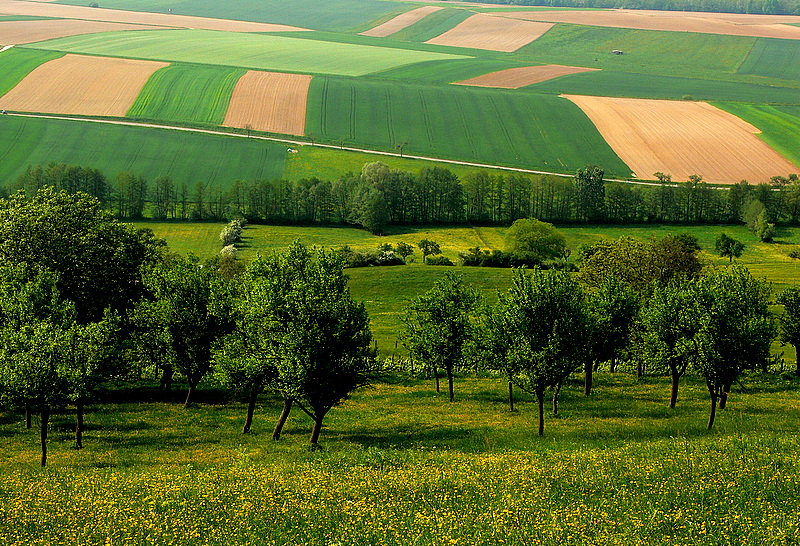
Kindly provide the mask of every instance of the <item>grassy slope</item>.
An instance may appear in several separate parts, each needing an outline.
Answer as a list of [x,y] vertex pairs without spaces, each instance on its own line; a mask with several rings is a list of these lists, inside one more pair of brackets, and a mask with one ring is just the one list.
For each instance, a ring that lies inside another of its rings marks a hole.
[[795,80],[800,80],[800,43],[796,40],[787,40],[762,38],[757,41],[750,54],[739,68],[738,73]]
[[29,73],[43,63],[63,56],[62,53],[34,50],[15,47],[0,53],[0,63],[2,63],[2,70],[0,70],[0,96],[2,96],[14,87]]
[[307,132],[334,141],[348,139],[357,145],[375,146],[379,149],[392,150],[398,142],[408,142],[406,153],[563,172],[571,172],[590,163],[602,165],[608,173],[625,176],[631,173],[602,138],[582,111],[567,101],[557,97],[453,86],[430,86],[359,80],[316,78],[310,87]]
[[61,162],[98,168],[112,180],[119,171],[130,171],[151,180],[164,175],[171,176],[177,185],[185,183],[192,189],[199,182],[211,189],[225,187],[237,178],[277,178],[282,174],[286,152],[285,146],[240,138],[205,135],[167,130],[117,126],[85,122],[36,119],[1,116],[0,121],[0,183],[9,184],[29,165],[46,165],[52,162]]
[[244,74],[246,70],[221,67],[173,64],[155,72],[148,81],[127,114],[128,117],[179,122],[199,123],[221,125],[225,117],[233,90],[239,78]]
[[800,133],[800,106],[776,106],[734,103],[718,103],[717,106],[741,118],[755,126],[762,131],[761,138],[785,157],[791,161],[800,169],[800,142],[797,137]]
[[141,31],[101,33],[49,40],[36,44],[35,48],[88,54],[232,66],[247,68],[294,72],[332,74],[356,76],[409,64],[437,59],[459,58],[452,55],[304,39],[298,36],[293,37],[198,30],[169,30],[165,31]]
[[[101,6],[106,8],[166,13],[169,8],[176,14],[281,24],[324,30],[344,31],[354,29],[368,28],[374,19],[385,17],[390,14],[408,9],[406,5],[379,0],[327,0],[323,2],[316,0],[293,0],[289,2],[282,0],[237,0],[233,2],[220,2],[216,0],[170,0],[166,2],[159,0],[104,0]],[[59,3],[81,5],[87,4],[82,0],[59,0]]]

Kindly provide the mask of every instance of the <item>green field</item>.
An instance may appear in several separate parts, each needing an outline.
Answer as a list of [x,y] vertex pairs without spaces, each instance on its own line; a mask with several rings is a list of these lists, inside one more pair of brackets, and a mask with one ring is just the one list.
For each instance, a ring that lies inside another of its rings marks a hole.
[[[101,5],[104,8],[165,13],[170,9],[175,14],[282,24],[314,29],[344,31],[368,28],[373,20],[410,9],[408,5],[380,0],[328,0],[324,2],[317,0],[293,0],[289,2],[278,0],[238,0],[233,3],[226,3],[215,0],[170,0],[166,2],[159,0],[104,0]],[[60,0],[56,3],[85,6],[86,2],[82,0]]]
[[755,126],[762,131],[760,137],[772,147],[797,166],[800,172],[800,141],[798,137],[800,133],[800,106],[777,106],[735,103],[719,103],[717,106],[741,118]]
[[800,43],[796,40],[788,40],[759,38],[748,57],[740,66],[738,73],[792,80],[800,80]]
[[140,31],[105,33],[69,37],[40,42],[32,48],[98,55],[230,66],[264,70],[358,76],[424,61],[462,58],[461,56],[421,51],[399,50],[390,48],[331,42],[294,37],[198,30],[166,30],[162,31]]
[[222,125],[234,87],[246,70],[211,66],[173,64],[155,72],[144,86],[132,107],[127,113],[128,117],[167,121]]
[[461,9],[445,8],[432,13],[428,15],[419,21],[391,35],[391,39],[396,40],[402,40],[416,42],[424,42],[436,37],[453,28],[474,14],[473,12]]
[[532,63],[519,62],[489,58],[476,58],[474,59],[447,60],[441,61],[431,61],[398,68],[385,71],[375,75],[383,79],[394,79],[404,81],[421,83],[444,84],[456,82],[497,71],[524,66],[528,66]]
[[54,52],[32,50],[15,47],[0,53],[0,63],[2,63],[2,69],[0,72],[0,96],[2,96],[14,87],[29,73],[43,63],[63,56],[63,54]]
[[111,180],[121,171],[128,171],[151,180],[161,176],[171,176],[177,186],[185,182],[192,190],[200,182],[210,189],[224,189],[236,179],[279,178],[282,174],[286,152],[285,145],[236,137],[215,136],[181,131],[112,125],[87,122],[54,120],[1,116],[0,121],[0,182],[8,186],[30,165],[44,165],[61,162],[100,169]]
[[405,153],[562,172],[570,172],[591,163],[603,166],[609,175],[630,176],[630,171],[605,142],[584,113],[566,99],[545,95],[522,94],[509,91],[448,86],[430,86],[350,79],[314,78],[309,91],[309,105],[306,132],[333,141],[346,139],[356,145],[370,146],[389,151],[394,150],[398,143],[407,142]]

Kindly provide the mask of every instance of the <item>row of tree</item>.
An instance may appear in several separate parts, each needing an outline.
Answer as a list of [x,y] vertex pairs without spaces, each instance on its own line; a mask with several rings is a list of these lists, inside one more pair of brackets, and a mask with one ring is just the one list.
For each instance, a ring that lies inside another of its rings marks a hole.
[[487,3],[526,6],[570,7],[598,9],[620,8],[629,9],[679,11],[708,12],[754,14],[769,14],[800,15],[800,3],[796,0],[488,0]]

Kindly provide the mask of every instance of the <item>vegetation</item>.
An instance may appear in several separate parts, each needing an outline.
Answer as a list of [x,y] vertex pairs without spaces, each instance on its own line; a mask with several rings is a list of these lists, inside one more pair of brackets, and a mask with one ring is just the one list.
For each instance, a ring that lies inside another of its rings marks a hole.
[[747,58],[738,68],[739,73],[778,78],[789,80],[800,80],[800,68],[797,61],[800,57],[800,48],[795,40],[790,40],[759,38]]

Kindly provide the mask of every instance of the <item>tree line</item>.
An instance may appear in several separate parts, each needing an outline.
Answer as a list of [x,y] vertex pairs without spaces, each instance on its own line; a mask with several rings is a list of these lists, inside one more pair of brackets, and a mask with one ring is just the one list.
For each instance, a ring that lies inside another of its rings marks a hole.
[[725,188],[712,187],[696,175],[683,182],[674,182],[668,174],[656,173],[659,183],[651,186],[605,181],[603,170],[595,166],[577,170],[575,178],[473,172],[461,179],[449,170],[439,167],[425,168],[415,173],[394,169],[379,161],[365,164],[360,173],[347,173],[333,181],[319,179],[234,181],[227,190],[209,189],[201,182],[190,188],[186,183],[177,184],[167,176],[150,182],[129,172],[121,172],[112,182],[96,169],[60,164],[27,168],[11,189],[23,189],[30,195],[47,186],[70,192],[82,191],[98,199],[121,220],[138,218],[227,221],[242,217],[252,222],[304,225],[355,225],[380,235],[390,226],[441,224],[507,225],[522,217],[560,223],[747,223],[753,230],[761,215],[762,229],[767,223],[800,223],[800,182],[797,175],[773,177],[770,182],[754,185],[743,181]]
[[[569,7],[602,9],[615,8],[649,10],[703,12],[783,15],[800,15],[800,3],[796,0],[489,0],[485,3],[509,5],[528,6]],[[475,2],[479,0],[466,0]]]

